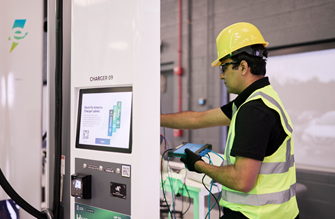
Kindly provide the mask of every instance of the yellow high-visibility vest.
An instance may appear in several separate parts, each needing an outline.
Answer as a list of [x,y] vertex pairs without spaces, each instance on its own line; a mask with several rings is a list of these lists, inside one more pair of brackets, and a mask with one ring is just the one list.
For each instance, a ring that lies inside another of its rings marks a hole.
[[235,136],[235,127],[236,117],[241,107],[248,102],[256,99],[260,99],[264,102],[266,106],[278,112],[282,126],[287,135],[281,146],[271,155],[264,158],[254,187],[249,193],[245,193],[222,186],[222,197],[219,204],[234,211],[239,211],[247,217],[254,219],[292,219],[296,217],[299,212],[296,199],[296,174],[294,158],[294,145],[292,140],[293,134],[293,130],[291,120],[286,112],[278,95],[273,89],[271,84],[253,92],[242,105],[238,108],[233,104],[233,111],[232,118],[229,129],[227,142],[224,157],[224,165],[234,165],[236,157],[230,156],[231,147],[232,148]]

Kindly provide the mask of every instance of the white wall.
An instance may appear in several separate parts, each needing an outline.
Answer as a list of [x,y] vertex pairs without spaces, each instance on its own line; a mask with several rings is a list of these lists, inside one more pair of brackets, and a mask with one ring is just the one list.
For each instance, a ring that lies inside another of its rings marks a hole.
[[[42,104],[42,66],[43,32],[43,0],[22,1],[18,0],[9,1],[1,0],[0,3],[0,106],[0,166],[6,177],[12,185],[15,190],[28,202],[36,208],[40,210],[41,198],[41,168]],[[24,25],[13,29],[13,25],[16,20],[26,20]],[[7,199],[7,195],[0,188],[0,200]],[[31,218],[23,209],[20,213],[22,218]],[[12,52],[11,50],[13,43],[19,43]],[[25,37],[21,39],[15,39],[15,37]]]

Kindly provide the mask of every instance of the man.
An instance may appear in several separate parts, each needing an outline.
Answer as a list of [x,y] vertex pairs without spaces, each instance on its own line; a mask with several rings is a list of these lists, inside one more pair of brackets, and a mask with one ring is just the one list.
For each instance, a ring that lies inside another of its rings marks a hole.
[[193,129],[229,125],[229,129],[224,158],[224,166],[219,167],[210,165],[202,161],[199,156],[188,150],[187,157],[180,159],[186,164],[190,171],[194,171],[206,174],[222,185],[222,197],[219,204],[224,207],[224,214],[223,219],[227,218],[290,219],[299,218],[299,212],[296,201],[295,190],[296,179],[295,174],[294,151],[292,136],[292,124],[277,94],[270,85],[268,78],[264,77],[266,70],[267,45],[258,29],[250,23],[236,23],[224,29],[217,37],[217,45],[218,57],[211,66],[220,66],[222,79],[229,93],[239,94],[235,100],[222,107],[203,112],[184,112],[173,114],[161,115],[161,126],[178,129]]

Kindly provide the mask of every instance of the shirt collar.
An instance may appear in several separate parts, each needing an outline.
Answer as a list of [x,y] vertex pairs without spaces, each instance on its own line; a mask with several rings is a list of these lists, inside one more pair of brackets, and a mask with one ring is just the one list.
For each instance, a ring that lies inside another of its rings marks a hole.
[[264,77],[256,81],[250,85],[239,94],[234,101],[235,106],[236,106],[238,109],[240,105],[244,103],[249,96],[256,90],[264,87],[270,85],[268,77]]

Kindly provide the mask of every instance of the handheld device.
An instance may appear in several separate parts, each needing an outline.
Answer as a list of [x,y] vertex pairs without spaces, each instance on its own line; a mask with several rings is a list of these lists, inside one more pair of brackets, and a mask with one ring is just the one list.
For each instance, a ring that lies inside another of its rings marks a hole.
[[212,145],[210,144],[199,144],[189,143],[183,142],[183,143],[171,151],[168,152],[168,157],[185,157],[187,156],[185,152],[185,150],[186,148],[199,155],[203,150],[208,149],[212,150]]

